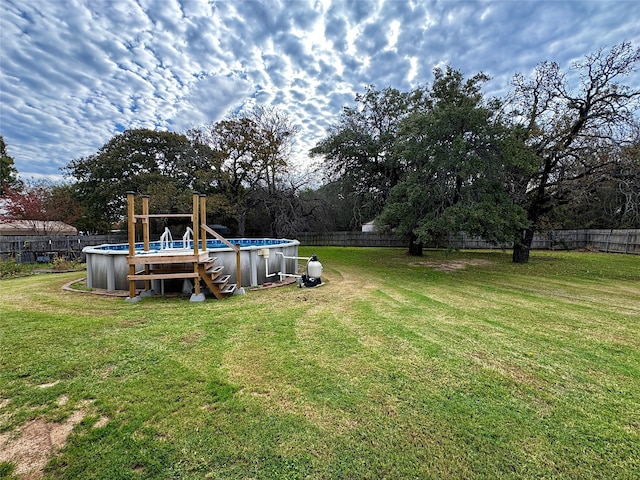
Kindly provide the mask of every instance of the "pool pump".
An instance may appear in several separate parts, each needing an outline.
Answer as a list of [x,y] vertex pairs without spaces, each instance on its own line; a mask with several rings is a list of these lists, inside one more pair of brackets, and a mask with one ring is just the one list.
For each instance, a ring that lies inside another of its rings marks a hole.
[[306,273],[301,276],[300,282],[299,286],[309,288],[318,286],[323,284],[321,278],[323,269],[322,265],[314,253],[309,259],[307,263]]

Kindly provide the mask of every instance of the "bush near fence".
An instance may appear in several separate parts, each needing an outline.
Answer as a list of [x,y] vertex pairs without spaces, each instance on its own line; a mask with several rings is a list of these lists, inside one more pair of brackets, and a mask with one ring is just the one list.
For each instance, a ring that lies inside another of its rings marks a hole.
[[[57,256],[69,260],[84,261],[83,247],[127,242],[127,235],[119,233],[107,235],[47,236],[0,236],[0,260],[14,258],[20,263],[50,262]],[[614,253],[640,254],[640,229],[617,230],[611,229],[599,230],[557,230],[535,234],[532,249],[557,250],[572,250],[585,248]],[[407,243],[397,237],[370,232],[344,231],[320,233],[301,233],[296,236],[303,246],[343,246],[366,247],[407,247]],[[455,248],[466,249],[484,249],[501,248],[478,238],[460,234],[454,238],[452,244]]]

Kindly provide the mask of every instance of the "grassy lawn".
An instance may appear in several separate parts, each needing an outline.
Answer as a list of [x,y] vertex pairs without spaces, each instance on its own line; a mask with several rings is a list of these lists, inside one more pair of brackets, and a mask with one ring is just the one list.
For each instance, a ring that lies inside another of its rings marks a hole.
[[[30,469],[29,478],[108,479],[244,479],[567,478],[638,478],[640,474],[640,256],[534,252],[529,265],[511,265],[509,252],[430,252],[418,259],[405,256],[403,249],[301,248],[301,255],[317,253],[324,266],[326,285],[312,290],[286,287],[251,292],[220,301],[193,303],[183,298],[156,298],[129,305],[121,299],[62,291],[60,286],[79,277],[78,273],[41,275],[0,281],[0,450],[15,452],[0,461],[0,477],[17,478]],[[49,439],[38,443],[37,431]]]

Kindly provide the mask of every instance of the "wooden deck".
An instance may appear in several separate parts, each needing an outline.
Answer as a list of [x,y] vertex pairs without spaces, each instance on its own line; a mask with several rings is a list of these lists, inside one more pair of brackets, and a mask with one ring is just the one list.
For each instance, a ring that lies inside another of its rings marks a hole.
[[127,275],[127,280],[131,282],[142,281],[184,279],[194,279],[197,285],[202,279],[218,299],[231,295],[237,287],[236,284],[229,284],[230,275],[221,276],[224,267],[215,265],[217,257],[211,256],[212,250],[201,251],[196,254],[190,249],[168,249],[160,251],[138,252],[133,256],[127,256],[127,262],[131,268],[137,265],[145,266],[143,270]]
[[[135,214],[135,192],[127,191],[127,205],[129,254],[126,259],[129,270],[127,277],[129,284],[129,298],[133,300],[136,295],[136,281],[145,281],[145,290],[150,291],[151,281],[173,279],[194,279],[192,301],[201,301],[205,298],[201,293],[201,280],[218,299],[234,294],[237,284],[229,284],[230,275],[221,276],[223,267],[215,265],[216,257],[211,255],[211,251],[204,248],[198,251],[199,235],[201,233],[202,247],[206,247],[206,234],[208,233],[221,240],[236,250],[237,278],[240,286],[240,265],[239,248],[233,245],[206,225],[206,196],[193,192],[193,209],[191,214],[149,214],[149,195],[142,195],[142,214]],[[194,223],[191,230],[193,249],[177,249],[149,250],[149,218],[188,217]],[[135,224],[140,221],[142,225],[145,251],[135,251]],[[136,266],[142,266],[143,270],[136,272]]]
[[172,264],[183,263],[205,263],[210,261],[210,251],[207,250],[194,254],[192,249],[168,249],[168,250],[144,252],[139,252],[132,256],[127,256],[127,264],[132,265]]

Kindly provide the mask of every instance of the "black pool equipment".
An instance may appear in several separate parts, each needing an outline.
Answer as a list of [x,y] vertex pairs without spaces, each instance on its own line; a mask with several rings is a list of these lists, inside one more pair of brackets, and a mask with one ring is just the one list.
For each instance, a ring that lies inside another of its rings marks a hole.
[[307,263],[306,273],[302,275],[301,280],[299,285],[301,288],[304,287],[310,288],[322,285],[322,281],[321,278],[323,269],[322,265],[314,253],[309,259]]

